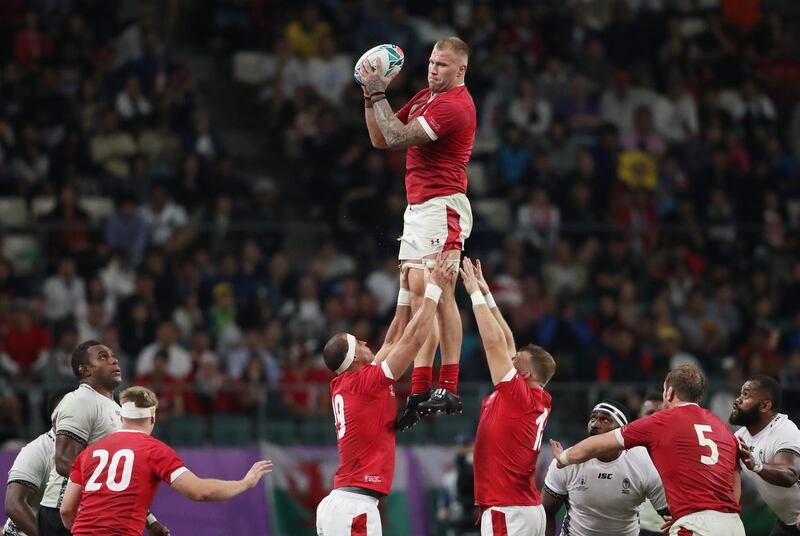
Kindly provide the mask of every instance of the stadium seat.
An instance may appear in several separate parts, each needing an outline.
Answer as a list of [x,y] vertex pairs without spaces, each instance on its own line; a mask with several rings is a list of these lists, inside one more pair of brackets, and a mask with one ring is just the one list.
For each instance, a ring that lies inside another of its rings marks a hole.
[[297,436],[294,423],[290,420],[278,419],[261,419],[258,423],[258,436],[260,440],[282,445],[291,445],[297,443]]
[[480,214],[495,231],[505,233],[510,231],[513,224],[511,211],[508,201],[504,199],[494,199],[491,198],[474,201],[472,206],[475,213]]
[[173,446],[200,446],[206,443],[207,439],[207,426],[206,421],[203,417],[197,416],[176,416],[170,417],[166,425],[166,435],[169,443]]
[[28,223],[28,212],[26,204],[23,198],[19,197],[4,197],[0,199],[0,223],[7,227],[22,227]]
[[32,272],[39,258],[39,243],[33,235],[25,234],[10,234],[3,237],[2,248],[2,255],[11,261],[16,272],[21,275],[26,275]]
[[266,73],[264,67],[267,55],[261,52],[255,51],[239,51],[234,54],[233,61],[233,78],[239,82],[250,85],[259,85],[266,82]]
[[111,198],[98,196],[96,197],[85,197],[81,199],[80,204],[83,209],[87,212],[92,221],[96,223],[104,221],[113,211],[114,207],[113,201]]
[[213,415],[210,422],[211,441],[213,445],[239,446],[246,445],[253,443],[255,439],[255,435],[253,432],[253,423],[252,418],[246,416],[236,415]]
[[32,214],[33,218],[37,218],[52,210],[56,203],[56,199],[53,197],[43,197],[35,197],[32,202]]
[[473,161],[468,164],[467,170],[467,174],[469,181],[469,194],[478,197],[483,197],[489,192],[489,181],[485,165],[479,161]]

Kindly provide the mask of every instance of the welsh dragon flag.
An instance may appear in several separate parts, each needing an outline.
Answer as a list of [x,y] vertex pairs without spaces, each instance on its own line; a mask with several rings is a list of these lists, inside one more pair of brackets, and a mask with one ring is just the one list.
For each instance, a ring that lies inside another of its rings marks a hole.
[[[331,490],[334,474],[338,465],[338,453],[336,447],[280,447],[267,443],[262,445],[263,458],[274,461],[273,472],[266,479],[272,534],[276,536],[316,536],[316,506]],[[396,462],[391,494],[380,503],[384,536],[428,536],[432,530],[430,526],[434,518],[436,489],[442,485],[442,475],[452,467],[455,455],[453,448],[431,447],[397,447]]]

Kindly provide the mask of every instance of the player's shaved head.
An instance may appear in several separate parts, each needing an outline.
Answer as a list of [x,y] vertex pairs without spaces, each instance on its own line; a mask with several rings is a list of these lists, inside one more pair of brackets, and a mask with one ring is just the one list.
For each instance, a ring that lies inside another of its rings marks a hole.
[[695,403],[701,402],[705,393],[707,382],[706,378],[702,371],[696,366],[691,364],[686,364],[678,367],[669,372],[665,380],[665,388],[672,387],[678,399],[684,402]]
[[[556,364],[554,359],[551,354],[538,345],[529,344],[518,351],[517,356],[524,358],[525,364],[533,375],[537,382],[546,385],[554,375],[556,368]],[[519,358],[516,362],[519,363]]]
[[323,349],[323,358],[326,365],[330,370],[334,372],[340,367],[344,360],[348,349],[348,345],[346,337],[347,333],[337,333],[330,338]]
[[435,43],[434,48],[443,51],[445,50],[450,51],[463,60],[464,64],[468,63],[469,50],[469,46],[461,39],[455,36],[451,36],[440,40]]
[[83,365],[89,365],[89,351],[92,347],[103,344],[101,342],[94,340],[89,340],[81,343],[73,350],[71,357],[71,367],[76,378],[80,380],[84,377],[80,367]]

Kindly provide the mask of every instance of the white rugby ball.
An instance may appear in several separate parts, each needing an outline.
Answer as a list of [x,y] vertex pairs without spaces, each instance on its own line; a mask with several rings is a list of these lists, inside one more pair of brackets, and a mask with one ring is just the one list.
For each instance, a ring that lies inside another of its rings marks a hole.
[[367,51],[359,58],[354,67],[354,78],[359,85],[364,85],[358,72],[360,67],[365,61],[369,61],[369,64],[374,67],[376,64],[376,59],[380,58],[383,71],[383,76],[387,77],[401,70],[404,62],[404,54],[402,50],[399,46],[391,44],[381,44]]

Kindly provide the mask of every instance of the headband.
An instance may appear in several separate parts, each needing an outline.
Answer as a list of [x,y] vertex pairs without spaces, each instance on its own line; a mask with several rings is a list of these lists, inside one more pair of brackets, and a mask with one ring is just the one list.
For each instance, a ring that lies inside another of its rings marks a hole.
[[121,411],[120,415],[124,418],[131,419],[139,419],[148,418],[152,417],[151,407],[144,408],[142,407],[137,407],[134,402],[127,401],[123,403],[121,407]]
[[614,406],[605,402],[601,402],[594,407],[592,411],[601,411],[611,415],[613,419],[617,422],[619,426],[623,426],[629,423],[624,413]]
[[354,360],[356,348],[356,338],[352,335],[348,333],[346,337],[348,345],[348,349],[343,361],[339,367],[335,371],[337,375],[342,373],[349,368]]

